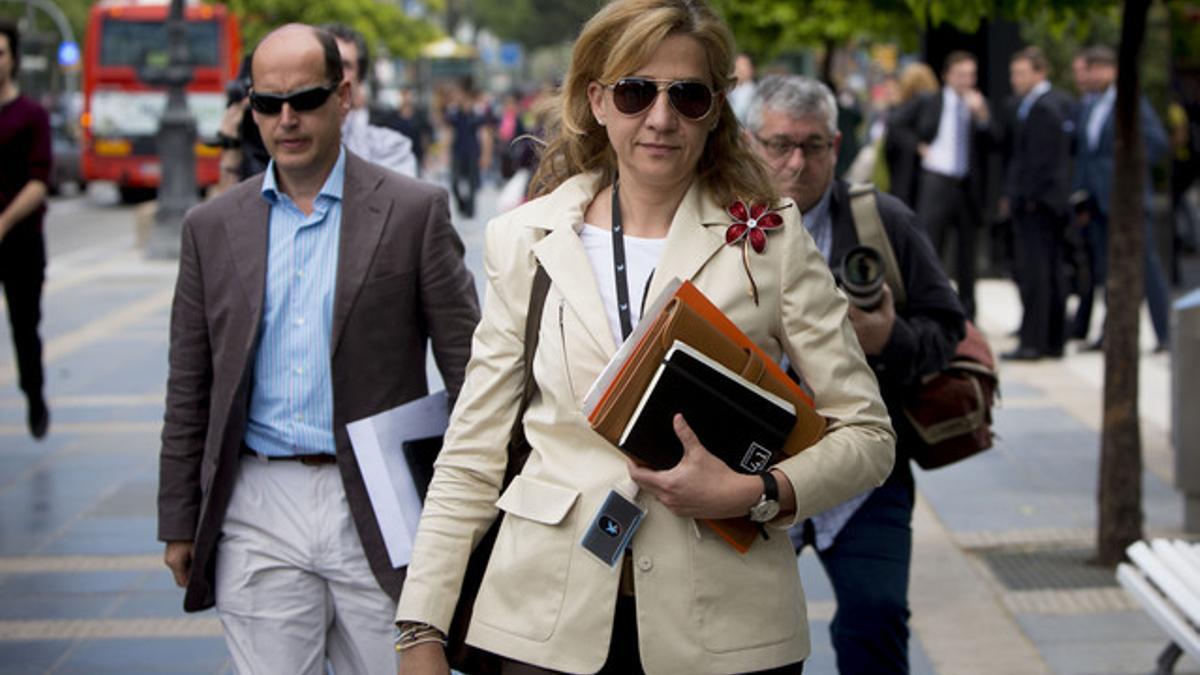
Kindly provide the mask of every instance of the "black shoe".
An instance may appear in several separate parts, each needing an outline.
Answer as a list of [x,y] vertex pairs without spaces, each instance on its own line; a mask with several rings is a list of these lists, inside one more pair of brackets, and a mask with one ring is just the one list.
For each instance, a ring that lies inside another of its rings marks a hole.
[[1064,351],[1062,347],[1055,349],[1048,350],[1042,354],[1046,358],[1057,359],[1061,359],[1064,355]]
[[1084,347],[1079,350],[1085,352],[1102,352],[1104,349],[1103,339],[1101,338],[1088,344]]
[[30,433],[34,439],[40,440],[45,437],[48,431],[50,418],[47,406],[43,398],[39,396],[29,401],[28,422]]
[[1153,353],[1156,354],[1169,353],[1169,345],[1165,343],[1160,343],[1154,348]]
[[1034,361],[1042,358],[1042,353],[1038,350],[1031,347],[1021,347],[1001,354],[1001,359],[1011,361]]

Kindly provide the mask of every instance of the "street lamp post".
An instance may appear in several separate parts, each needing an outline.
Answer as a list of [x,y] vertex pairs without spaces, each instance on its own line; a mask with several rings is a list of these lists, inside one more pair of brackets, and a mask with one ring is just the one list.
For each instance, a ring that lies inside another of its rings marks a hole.
[[161,172],[154,228],[149,239],[146,256],[157,259],[174,259],[179,255],[182,220],[187,210],[196,203],[196,189],[194,145],[197,133],[195,121],[187,107],[185,87],[192,78],[189,60],[183,11],[184,0],[171,0],[166,27],[168,58],[165,65],[158,64],[145,66],[143,77],[148,83],[167,87],[167,101],[160,123],[157,141]]

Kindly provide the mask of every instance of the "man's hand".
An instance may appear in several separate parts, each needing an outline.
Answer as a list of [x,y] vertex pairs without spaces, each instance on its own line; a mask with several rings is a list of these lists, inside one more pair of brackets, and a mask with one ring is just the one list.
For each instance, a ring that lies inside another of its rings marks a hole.
[[927,157],[930,148],[929,144],[925,143],[918,143],[917,148],[918,155],[923,159]]
[[166,544],[164,556],[164,561],[173,574],[176,584],[180,587],[186,587],[190,576],[194,543],[190,541],[173,541]]
[[435,641],[412,646],[400,653],[399,675],[448,675],[450,670],[443,646]]
[[972,89],[965,94],[963,98],[971,114],[980,122],[987,122],[990,117],[990,112],[987,105],[986,100],[978,90]]
[[882,291],[882,296],[879,307],[871,311],[865,311],[851,304],[848,314],[864,353],[870,356],[877,356],[881,354],[890,337],[895,320],[895,310],[893,298],[890,288],[885,282]]

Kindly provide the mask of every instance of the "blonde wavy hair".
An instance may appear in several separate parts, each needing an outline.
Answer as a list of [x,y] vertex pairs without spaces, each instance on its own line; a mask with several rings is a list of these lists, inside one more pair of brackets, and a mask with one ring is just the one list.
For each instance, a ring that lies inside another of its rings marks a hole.
[[616,177],[617,159],[605,131],[592,114],[587,91],[590,82],[610,83],[628,75],[650,60],[654,52],[669,36],[684,35],[696,39],[705,51],[712,86],[718,93],[715,109],[718,124],[709,135],[697,166],[699,180],[721,206],[740,199],[753,203],[777,203],[778,197],[767,169],[747,145],[725,94],[733,85],[734,41],[727,25],[701,0],[612,0],[586,23],[573,48],[571,62],[560,91],[547,102],[546,142],[539,166],[529,185],[530,198],[547,194],[576,174],[600,170],[607,185]]
[[899,78],[899,102],[905,102],[925,93],[937,91],[939,87],[938,80],[932,68],[923,63],[915,62],[905,67],[902,71]]

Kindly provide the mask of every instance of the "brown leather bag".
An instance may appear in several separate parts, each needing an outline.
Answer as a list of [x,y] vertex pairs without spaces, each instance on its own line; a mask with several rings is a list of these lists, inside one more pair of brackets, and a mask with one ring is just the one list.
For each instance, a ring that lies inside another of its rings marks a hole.
[[[455,670],[466,675],[499,675],[501,667],[501,657],[468,645],[465,641],[474,606],[502,519],[499,514],[471,553],[456,607],[447,637],[446,653],[450,666]],[[507,463],[501,493],[522,469],[532,450],[524,434],[523,418],[537,388],[532,376],[533,358],[537,349],[542,312],[551,281],[544,269],[538,264],[533,283],[525,325],[523,380],[523,393],[507,447]]]
[[[985,338],[972,322],[966,320],[966,334],[949,363],[940,371],[927,376],[908,393],[904,407],[905,416],[916,433],[917,440],[908,445],[913,459],[924,469],[933,469],[953,463],[992,447],[993,442],[991,409],[998,394],[999,382],[993,354]],[[873,185],[852,185],[850,192],[853,219],[860,243],[875,249],[883,256],[885,277],[897,307],[905,303],[906,293],[892,247],[888,239],[876,204]]]

